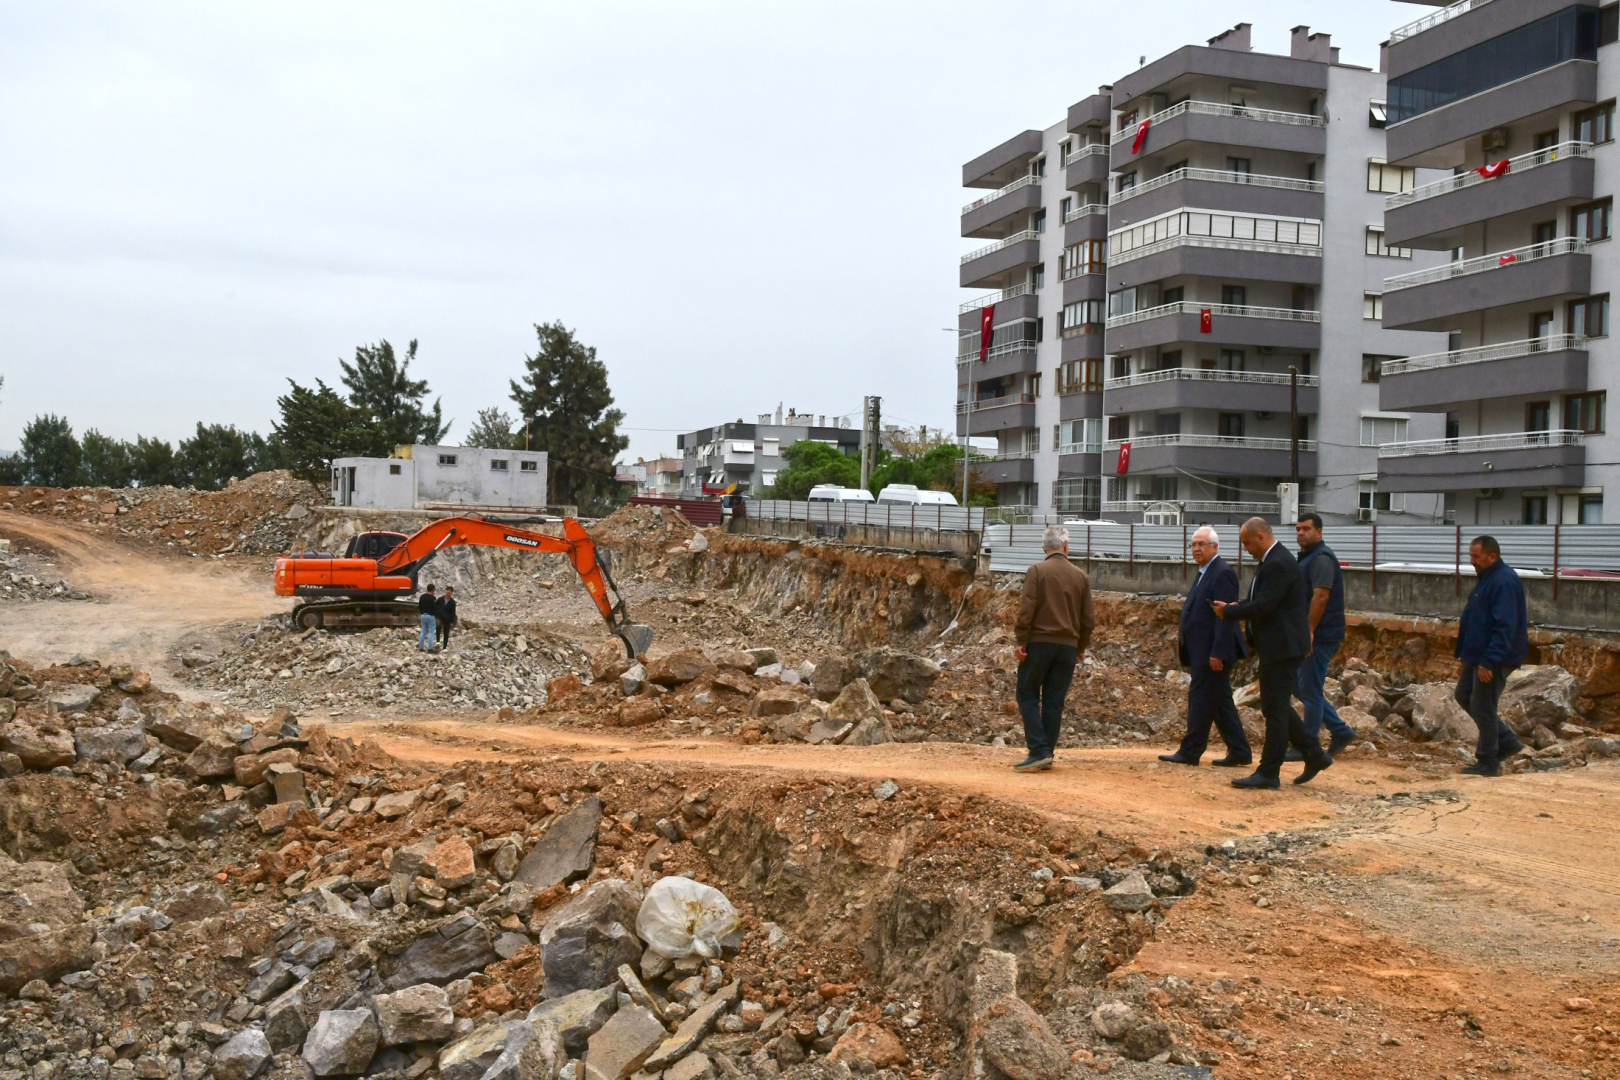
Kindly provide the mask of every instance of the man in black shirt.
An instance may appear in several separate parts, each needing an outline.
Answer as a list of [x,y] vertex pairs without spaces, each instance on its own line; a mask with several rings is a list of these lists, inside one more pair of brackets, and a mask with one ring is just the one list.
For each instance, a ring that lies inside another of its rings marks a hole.
[[419,599],[420,632],[418,643],[418,651],[433,651],[438,610],[438,602],[435,592],[435,586],[430,584]]
[[440,649],[448,649],[451,628],[457,622],[456,603],[453,586],[447,586],[442,598],[439,602],[437,616],[437,632]]

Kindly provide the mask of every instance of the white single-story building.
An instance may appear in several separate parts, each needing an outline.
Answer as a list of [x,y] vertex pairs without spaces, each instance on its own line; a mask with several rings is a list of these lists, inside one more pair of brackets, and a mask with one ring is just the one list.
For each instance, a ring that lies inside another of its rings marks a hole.
[[332,505],[385,509],[434,509],[448,506],[544,508],[547,503],[547,456],[545,452],[445,446],[414,445],[398,447],[389,458],[349,457],[332,461]]

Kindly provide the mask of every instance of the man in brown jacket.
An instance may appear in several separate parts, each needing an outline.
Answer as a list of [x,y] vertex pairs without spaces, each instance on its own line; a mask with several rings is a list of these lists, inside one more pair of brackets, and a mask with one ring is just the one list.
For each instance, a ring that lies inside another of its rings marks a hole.
[[1096,620],[1087,575],[1068,560],[1068,530],[1056,525],[1046,528],[1043,538],[1044,559],[1026,571],[1015,633],[1019,663],[1016,698],[1024,725],[1028,757],[1014,766],[1018,771],[1051,770],[1065,702],[1075,669],[1087,648]]

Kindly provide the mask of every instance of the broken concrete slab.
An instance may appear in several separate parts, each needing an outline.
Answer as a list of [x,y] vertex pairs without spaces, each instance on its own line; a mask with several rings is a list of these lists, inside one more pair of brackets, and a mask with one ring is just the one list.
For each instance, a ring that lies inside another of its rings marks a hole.
[[[632,1005],[620,1010],[589,1038],[586,1056],[585,1080],[625,1080],[640,1068],[665,1039],[666,1030],[654,1015],[639,1006]],[[447,1076],[444,1080],[458,1080]]]
[[559,998],[543,1001],[532,1008],[525,1018],[531,1022],[542,1022],[553,1026],[561,1037],[568,1054],[578,1057],[585,1052],[589,1038],[605,1024],[617,1010],[618,987],[610,985],[598,989],[578,991]]
[[594,850],[602,809],[601,799],[593,796],[553,823],[520,863],[515,879],[540,890],[572,881],[589,873],[594,860]]

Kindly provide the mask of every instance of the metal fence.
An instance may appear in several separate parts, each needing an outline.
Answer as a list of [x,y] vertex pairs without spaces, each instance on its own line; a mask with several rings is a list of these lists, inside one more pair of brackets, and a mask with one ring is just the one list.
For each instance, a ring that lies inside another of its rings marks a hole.
[[[762,520],[806,521],[813,524],[874,526],[890,528],[952,532],[978,532],[986,527],[986,512],[984,508],[949,505],[885,504],[867,502],[795,501],[779,500],[748,500],[748,514]],[[1039,534],[1035,545],[1039,547]]]

